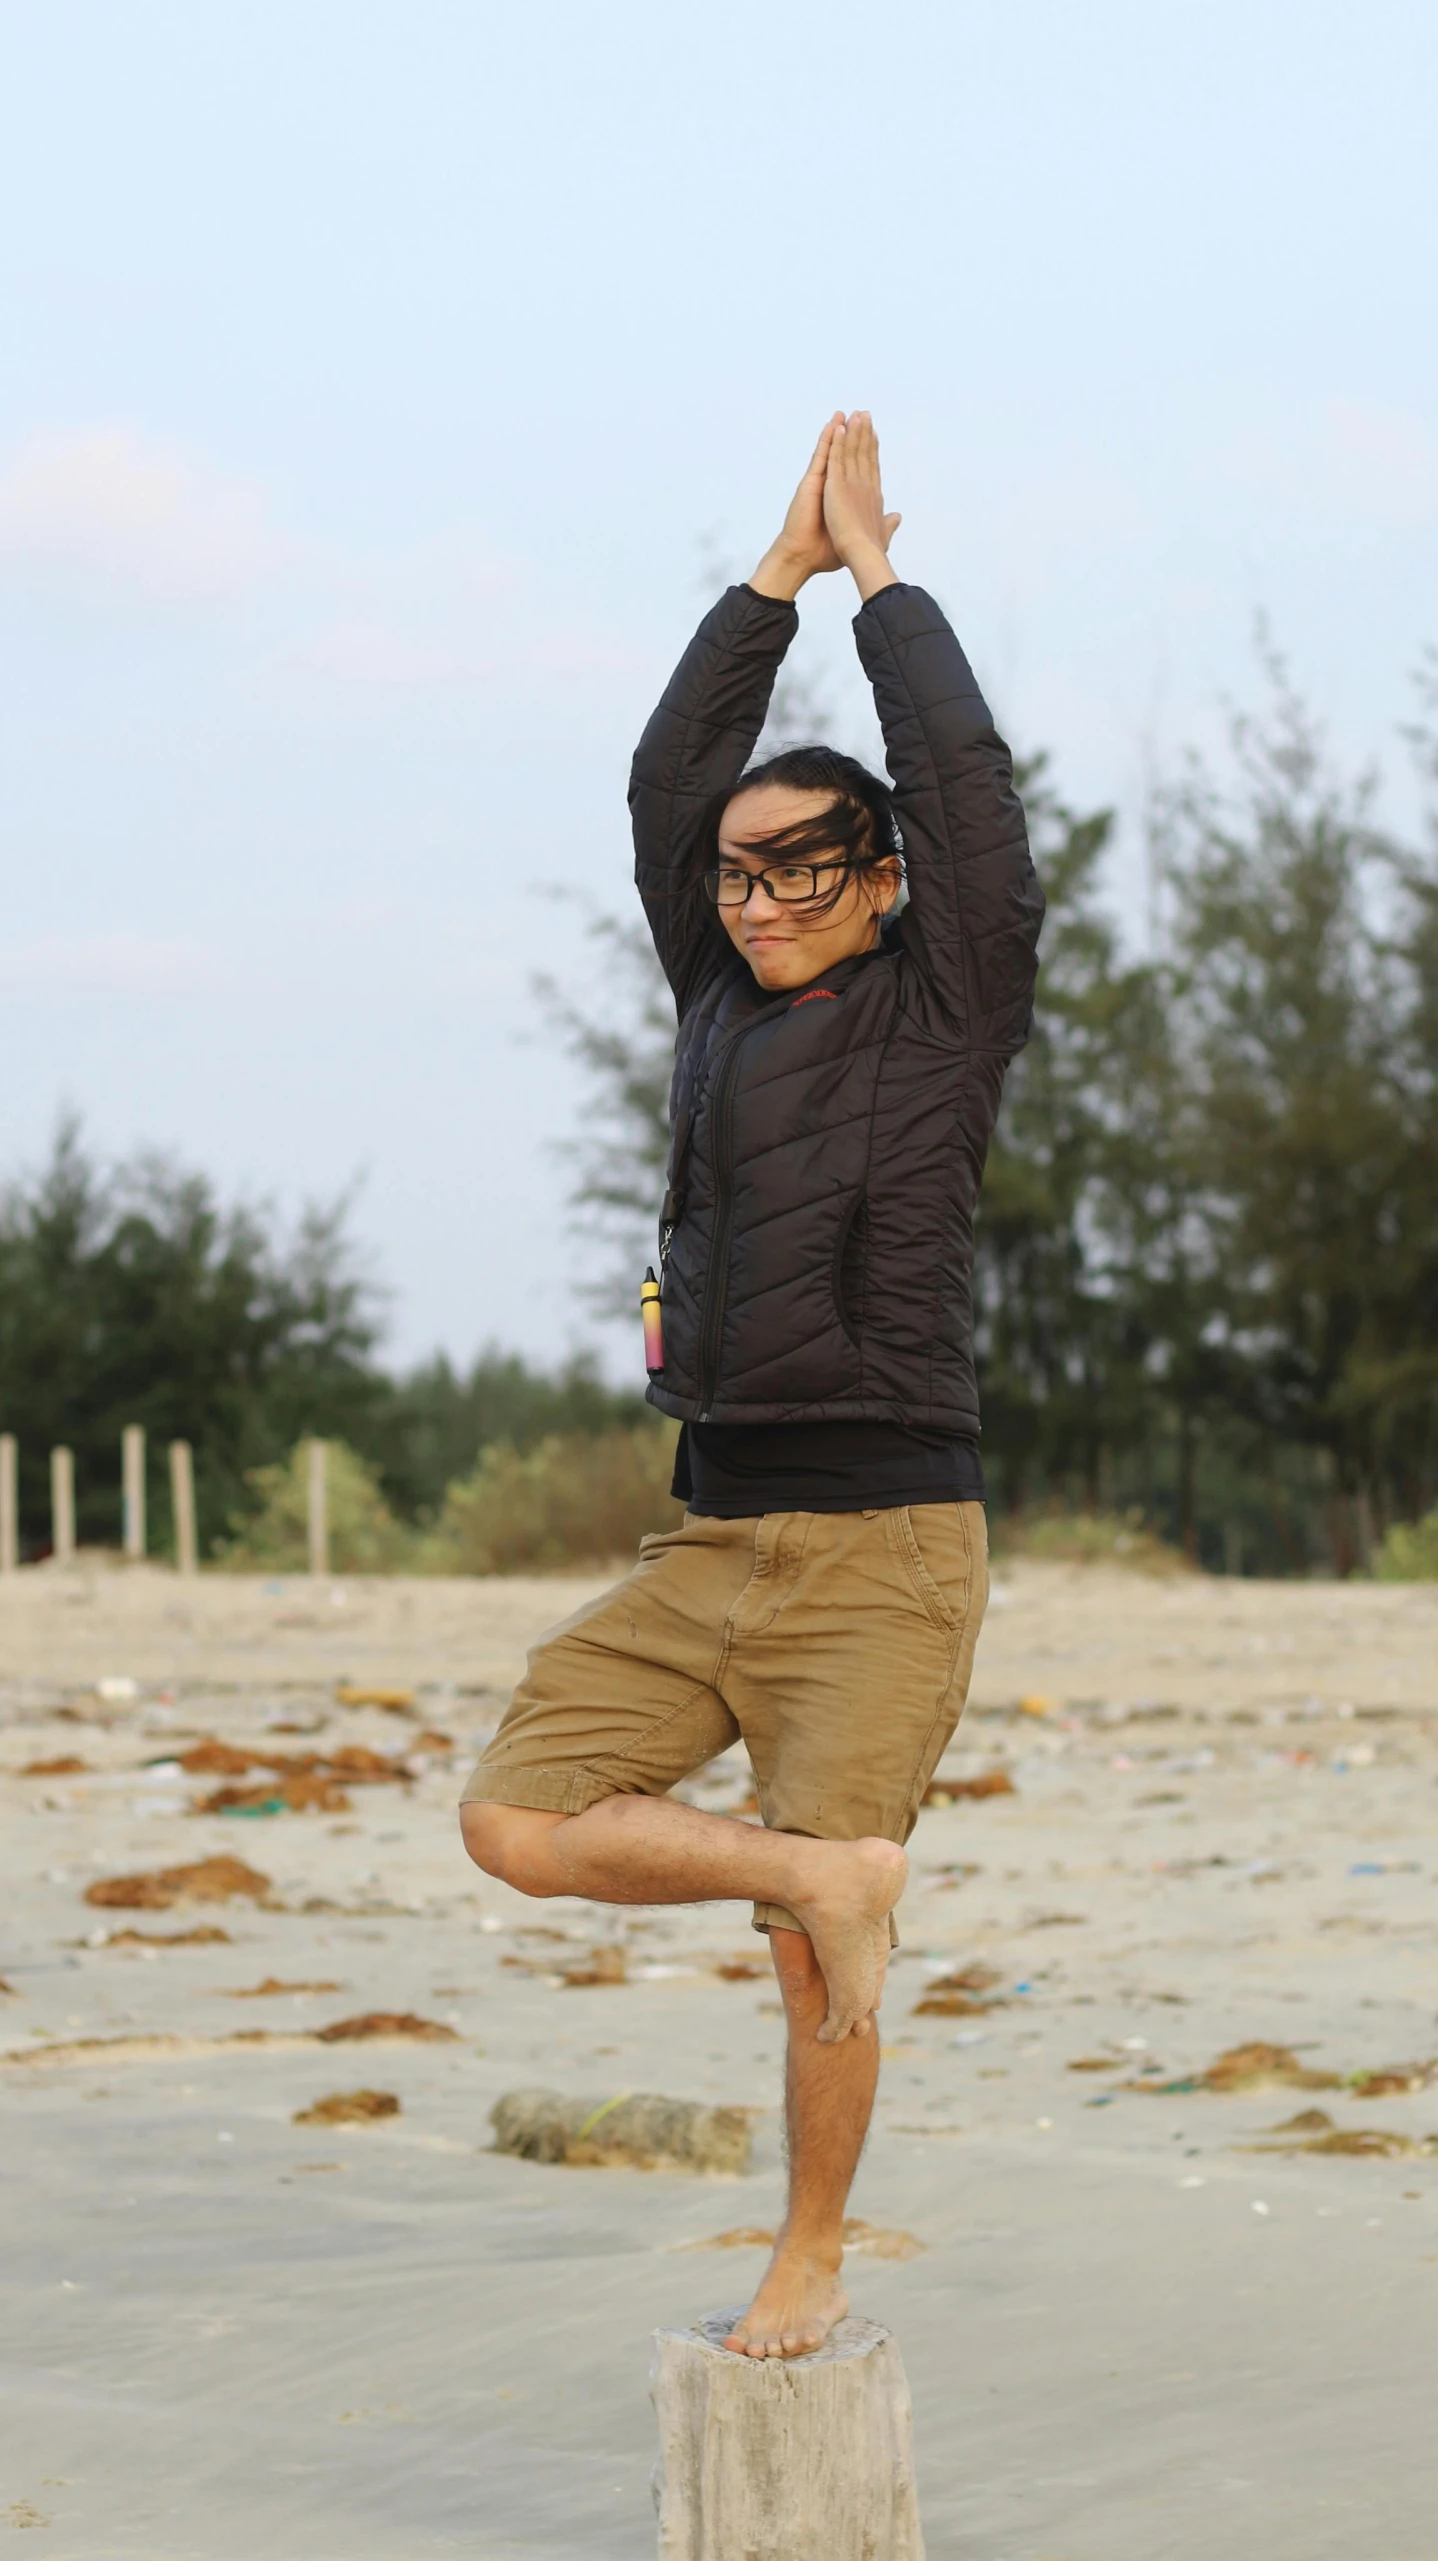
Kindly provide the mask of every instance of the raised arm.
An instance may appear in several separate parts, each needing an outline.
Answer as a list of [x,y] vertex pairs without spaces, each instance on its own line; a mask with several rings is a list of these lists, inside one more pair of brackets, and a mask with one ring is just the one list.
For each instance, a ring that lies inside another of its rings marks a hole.
[[897,519],[884,515],[875,434],[866,413],[858,413],[833,437],[826,476],[825,515],[834,548],[854,576],[864,602],[854,627],[862,663],[873,687],[904,845],[908,901],[899,929],[933,1003],[951,1031],[975,1046],[1011,1056],[1029,1035],[1044,900],[1029,854],[1023,809],[1013,786],[1012,761],[961,647],[939,606],[923,589],[899,583],[886,558],[888,536]]
[[799,621],[792,602],[761,595],[745,584],[729,588],[700,624],[641,737],[631,768],[629,799],[636,855],[635,877],[657,952],[682,1013],[714,952],[692,898],[681,894],[705,809],[714,795],[739,778],[761,732],[777,673]]
[[[746,585],[731,588],[701,623],[642,736],[632,765],[629,796],[636,852],[636,879],[658,954],[682,1012],[712,961],[713,947],[690,898],[680,895],[704,811],[714,795],[738,780],[762,730],[776,675],[798,624],[792,601],[810,577],[837,571],[842,564],[825,519],[832,447],[845,431],[841,412],[825,424],[777,535]],[[882,547],[899,520],[881,518],[876,535]]]

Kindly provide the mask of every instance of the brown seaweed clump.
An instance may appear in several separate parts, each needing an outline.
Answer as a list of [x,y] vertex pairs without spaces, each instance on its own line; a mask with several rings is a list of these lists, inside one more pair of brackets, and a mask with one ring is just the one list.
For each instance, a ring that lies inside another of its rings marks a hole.
[[931,1781],[922,1800],[923,1807],[943,1809],[961,1800],[976,1800],[1017,1793],[1012,1778],[1005,1768],[997,1767],[966,1779],[946,1777]]
[[292,2121],[297,2124],[331,2125],[370,2122],[402,2113],[400,2099],[391,2093],[359,2088],[353,2091],[333,2093],[314,2102],[309,2108],[295,2112]]
[[316,2041],[328,2043],[401,2038],[416,2041],[459,2041],[455,2030],[444,2024],[427,2020],[415,2014],[374,2012],[340,2020],[316,2031]]
[[619,2166],[731,2175],[743,2173],[750,2167],[749,2111],[741,2108],[710,2107],[653,2094],[623,2093],[609,2098],[573,2097],[531,2088],[505,2094],[491,2111],[495,2151],[531,2161],[578,2166]]
[[1268,2130],[1270,2139],[1243,2148],[1257,2152],[1297,2152],[1383,2158],[1429,2157],[1438,2151],[1438,2136],[1412,2136],[1392,2130],[1374,2127],[1338,2127],[1325,2110],[1307,2109]]
[[99,1908],[164,1909],[187,1902],[212,1903],[242,1896],[262,1902],[271,1892],[271,1880],[232,1856],[221,1855],[170,1868],[96,1880],[85,1890],[84,1901]]
[[922,1999],[914,2005],[913,2015],[961,2016],[973,2014],[1006,2005],[994,1996],[994,1988],[1002,1978],[998,1972],[981,1962],[974,1962],[964,1967],[930,1979]]

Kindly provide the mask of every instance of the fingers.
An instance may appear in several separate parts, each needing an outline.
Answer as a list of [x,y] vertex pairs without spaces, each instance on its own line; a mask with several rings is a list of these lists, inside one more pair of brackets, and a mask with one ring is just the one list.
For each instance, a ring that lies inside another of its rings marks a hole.
[[804,478],[822,475],[827,463],[830,448],[836,427],[842,424],[843,412],[837,412],[823,425]]
[[816,2041],[828,2044],[837,2044],[844,2041],[851,2034],[857,2038],[865,2037],[873,2031],[874,2018],[872,2013],[859,2014],[831,2009],[816,2033]]

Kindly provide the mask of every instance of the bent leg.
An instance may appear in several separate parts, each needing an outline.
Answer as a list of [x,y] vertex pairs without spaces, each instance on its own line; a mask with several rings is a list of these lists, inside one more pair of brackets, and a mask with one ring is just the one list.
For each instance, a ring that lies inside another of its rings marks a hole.
[[774,1927],[769,1939],[784,1999],[789,2032],[786,2078],[786,2126],[789,2162],[789,2203],[769,2268],[752,2303],[724,2344],[755,2357],[794,2357],[814,2352],[849,2308],[841,2280],[844,2212],[873,2109],[879,2061],[877,2035],[835,2046],[820,2043],[815,2033],[826,2007],[825,1983],[812,1945],[802,1934]]
[[460,1808],[465,1846],[478,1865],[524,1892],[535,1896],[575,1895],[610,1903],[681,1903],[734,1899],[783,1905],[795,1913],[812,1941],[820,1986],[828,1988],[807,2033],[824,2045],[869,2035],[882,1987],[889,1942],[889,1915],[907,1879],[907,1858],[896,1844],[876,1838],[837,1843],[771,1831],[733,1818],[704,1813],[667,1797],[615,1794],[574,1815],[474,1799]]

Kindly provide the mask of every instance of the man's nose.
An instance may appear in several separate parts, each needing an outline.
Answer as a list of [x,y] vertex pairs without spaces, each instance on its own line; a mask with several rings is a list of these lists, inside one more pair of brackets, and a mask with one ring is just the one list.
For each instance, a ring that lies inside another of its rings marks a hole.
[[751,913],[755,911],[766,918],[778,913],[778,907],[762,875],[754,877],[745,905]]

